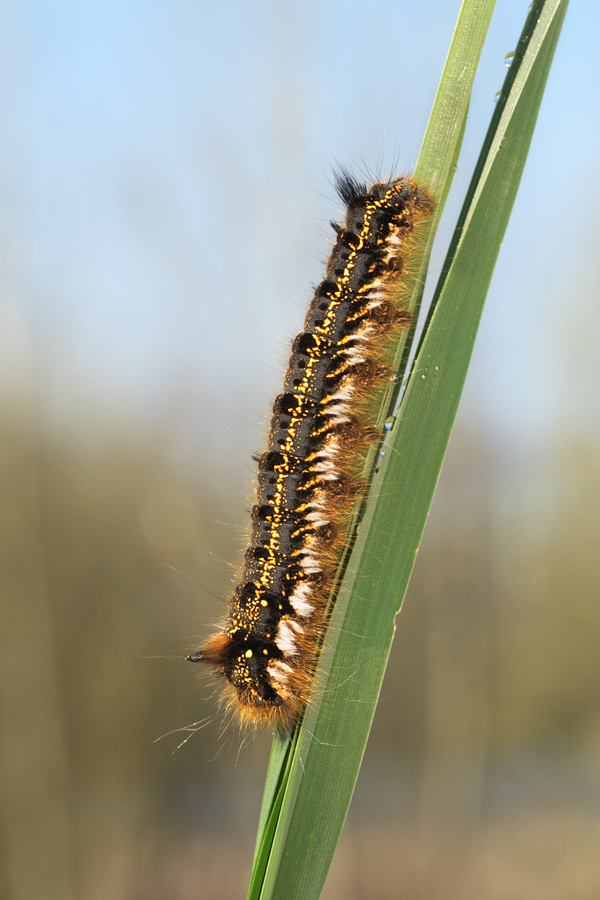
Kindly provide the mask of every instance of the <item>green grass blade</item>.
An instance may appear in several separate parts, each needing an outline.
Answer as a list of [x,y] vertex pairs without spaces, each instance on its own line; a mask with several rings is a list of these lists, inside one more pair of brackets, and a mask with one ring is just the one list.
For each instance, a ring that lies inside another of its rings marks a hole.
[[[438,222],[454,173],[466,122],[472,84],[496,0],[464,0],[461,8],[420,154],[421,178],[429,186],[437,203],[433,226]],[[298,787],[300,778],[297,771],[293,783],[289,783],[291,756],[284,745],[285,737],[278,733],[275,738],[261,813],[254,867],[248,900],[271,896],[278,862],[282,854],[291,801]],[[421,253],[421,262],[416,271],[412,306],[417,312],[435,228],[431,227]],[[322,887],[335,848],[347,806],[345,798],[341,822],[322,852],[320,866],[314,865],[313,872]],[[315,690],[309,717],[305,720],[303,735],[310,734],[312,719],[319,706]],[[387,412],[394,404],[397,392],[392,388],[382,407],[382,419],[386,418]],[[408,345],[399,348],[396,368],[402,371],[408,355]],[[279,819],[283,791],[288,788],[286,799],[287,820]],[[288,896],[318,896],[320,888],[313,894],[305,892],[301,880],[297,884],[298,892]],[[321,670],[330,646],[324,648]],[[322,676],[320,672],[315,680],[316,689]],[[268,866],[269,874],[267,881],[263,883]],[[276,823],[280,826],[275,834]]]
[[[436,289],[423,333],[422,342],[426,334],[464,229],[476,206],[475,201],[483,189],[489,169],[504,138],[507,123],[513,116],[517,102],[524,87],[531,75],[531,69],[538,55],[541,45],[554,18],[557,4],[537,0],[532,6],[515,51],[513,61],[499,95],[497,104],[476,165]],[[415,171],[415,177],[427,184],[430,166],[421,169],[422,152]],[[545,85],[545,76],[543,83],[537,86],[539,106]],[[526,142],[525,158],[528,150],[531,133]]]
[[[291,741],[287,733],[278,729],[275,734],[266,778],[255,849],[255,861],[265,842],[265,834],[269,829],[268,819],[273,817],[273,809],[281,806],[282,789],[282,781],[289,770],[291,759],[295,745],[295,741]],[[271,833],[273,833],[273,827],[271,823]]]
[[384,400],[382,419],[386,420],[395,407],[409,357],[420,308],[433,241],[451,185],[460,152],[467,120],[472,86],[495,4],[495,0],[463,0],[422,144],[414,176],[420,184],[426,185],[435,203],[435,211],[420,249],[419,257],[415,259],[413,294],[409,304],[413,313],[413,328],[400,342],[394,364],[396,374],[395,385]]
[[256,843],[252,877],[249,889],[249,894],[260,893],[264,873],[271,851],[273,841],[276,831],[297,739],[297,733],[291,741],[289,735],[278,729],[275,735],[267,774]]
[[[483,148],[436,295],[436,305],[367,508],[333,613],[315,680],[315,688],[290,761],[289,777],[281,780],[277,802],[285,788],[264,876],[256,868],[251,897],[286,899],[319,897],[343,823],[363,754],[393,636],[394,620],[408,583],[458,405],[486,295],[526,159],[547,76],[568,0],[539,0],[533,6]],[[263,842],[260,863],[264,865],[268,855]],[[272,825],[274,817],[263,819]]]

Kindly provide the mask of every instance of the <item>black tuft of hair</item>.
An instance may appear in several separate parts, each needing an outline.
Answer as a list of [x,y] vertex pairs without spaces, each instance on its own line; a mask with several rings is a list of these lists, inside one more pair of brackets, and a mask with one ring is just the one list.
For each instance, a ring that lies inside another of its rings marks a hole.
[[336,189],[338,194],[343,201],[349,208],[353,208],[361,203],[368,191],[367,185],[358,181],[344,169],[340,169],[339,171],[334,173],[334,180]]

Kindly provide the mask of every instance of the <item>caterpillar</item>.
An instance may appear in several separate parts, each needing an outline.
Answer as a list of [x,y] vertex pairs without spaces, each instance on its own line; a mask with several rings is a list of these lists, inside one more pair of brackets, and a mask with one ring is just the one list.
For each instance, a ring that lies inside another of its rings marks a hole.
[[332,222],[336,237],[323,280],[316,288],[301,333],[295,338],[282,392],[275,401],[266,451],[258,457],[258,489],[252,512],[250,545],[221,630],[186,659],[209,665],[223,686],[225,704],[248,723],[274,722],[288,727],[300,719],[307,702],[327,615],[329,596],[347,536],[349,518],[364,487],[358,471],[366,449],[381,436],[373,418],[374,397],[391,375],[389,359],[400,332],[410,326],[411,313],[402,303],[402,291],[416,226],[433,212],[429,195],[407,176],[367,186],[343,171],[335,175],[336,190],[346,206],[345,226]]

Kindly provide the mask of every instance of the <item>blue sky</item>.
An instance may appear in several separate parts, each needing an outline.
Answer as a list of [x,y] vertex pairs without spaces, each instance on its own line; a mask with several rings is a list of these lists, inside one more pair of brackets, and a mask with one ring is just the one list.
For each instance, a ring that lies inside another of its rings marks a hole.
[[[86,410],[101,407],[122,416],[157,419],[184,457],[185,447],[206,449],[215,458],[255,451],[270,401],[277,388],[291,338],[301,325],[303,308],[327,254],[327,223],[340,209],[331,186],[331,166],[409,169],[415,161],[460,4],[446,0],[420,2],[232,2],[224,4],[128,0],[100,3],[12,1],[0,13],[0,102],[6,135],[0,152],[1,230],[6,248],[2,268],[3,374],[11,381],[10,366],[35,371],[45,416],[64,425],[84,421]],[[570,417],[580,424],[597,420],[597,250],[600,130],[597,110],[599,9],[595,3],[573,1],[567,15],[520,192],[490,292],[461,414],[475,417],[516,442],[530,442]],[[527,2],[499,0],[475,85],[465,144],[441,235],[447,239],[505,73],[504,55],[513,49],[527,12]],[[433,262],[439,269],[444,248],[439,245]]]

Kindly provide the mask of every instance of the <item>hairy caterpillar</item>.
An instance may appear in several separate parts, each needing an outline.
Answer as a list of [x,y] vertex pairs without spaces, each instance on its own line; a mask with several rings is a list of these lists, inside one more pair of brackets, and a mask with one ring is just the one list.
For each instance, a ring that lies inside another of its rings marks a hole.
[[291,724],[301,716],[306,704],[326,618],[328,598],[345,539],[349,517],[363,486],[357,474],[365,447],[380,437],[370,414],[373,396],[390,375],[388,357],[398,333],[410,325],[411,313],[402,305],[402,277],[405,272],[415,226],[431,214],[432,204],[426,192],[407,176],[367,186],[343,172],[336,176],[336,188],[347,209],[344,227],[331,223],[338,236],[327,264],[325,280],[317,286],[302,331],[294,341],[282,393],[276,398],[266,452],[258,457],[258,490],[251,516],[252,533],[243,568],[221,632],[210,637],[188,660],[207,664],[220,676],[227,704],[246,721]]

